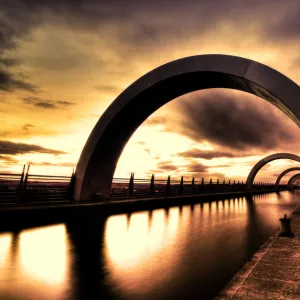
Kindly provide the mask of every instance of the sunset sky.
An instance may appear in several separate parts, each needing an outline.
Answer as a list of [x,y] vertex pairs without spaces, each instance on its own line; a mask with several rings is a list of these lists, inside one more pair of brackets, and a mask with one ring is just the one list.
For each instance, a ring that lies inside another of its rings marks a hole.
[[[100,116],[115,98],[130,84],[149,71],[167,62],[187,56],[212,53],[235,55],[251,59],[267,65],[284,74],[299,85],[300,79],[300,1],[258,0],[247,1],[233,0],[214,1],[210,0],[163,1],[121,0],[102,1],[66,0],[55,1],[27,0],[0,0],[0,172],[20,172],[24,163],[31,164],[31,173],[70,175],[78,160],[82,149],[90,133]],[[153,173],[160,177],[179,176],[245,180],[252,166],[264,156],[278,152],[288,152],[299,154],[299,139],[300,129],[282,112],[264,100],[252,95],[232,90],[214,89],[194,92],[175,99],[158,110],[136,131],[128,143],[120,159],[114,177],[127,177],[134,171],[136,177],[147,178]],[[264,167],[256,179],[273,182],[283,169],[300,164],[287,160],[279,160]]]

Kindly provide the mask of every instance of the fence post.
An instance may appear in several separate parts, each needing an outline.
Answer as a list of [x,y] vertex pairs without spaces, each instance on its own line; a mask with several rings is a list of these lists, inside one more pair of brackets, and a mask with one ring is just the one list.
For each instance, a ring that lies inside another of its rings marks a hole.
[[170,182],[171,184],[170,179],[170,175],[169,175],[167,180],[166,191],[165,193],[167,198],[169,196],[171,191],[171,187]]
[[223,181],[223,185],[225,185],[225,178]]
[[127,197],[132,197],[133,195],[134,178],[134,173],[131,173],[129,184],[127,193]]
[[180,183],[179,194],[182,195],[183,193],[183,177],[182,175]]
[[202,178],[201,183],[202,188],[204,184],[204,178]]
[[154,174],[152,174],[150,184],[150,195],[153,196],[154,194]]
[[230,181],[229,179],[228,185],[230,186]]

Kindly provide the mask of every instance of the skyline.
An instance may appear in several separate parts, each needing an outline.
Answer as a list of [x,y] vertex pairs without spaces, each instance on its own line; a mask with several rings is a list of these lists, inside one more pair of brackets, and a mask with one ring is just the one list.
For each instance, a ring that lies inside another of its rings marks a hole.
[[[98,4],[94,1],[61,1],[60,3],[29,1],[25,5],[18,1],[3,1],[0,20],[3,25],[0,34],[0,94],[1,98],[0,117],[0,153],[1,171],[21,171],[23,163],[31,163],[31,173],[70,175],[76,164],[85,142],[98,119],[111,102],[129,85],[141,76],[164,63],[187,56],[212,53],[236,55],[261,62],[281,72],[298,84],[300,77],[300,59],[297,49],[300,43],[299,21],[296,12],[300,5],[300,1],[292,1],[287,4],[279,1],[266,1],[258,7],[247,2],[225,1],[217,5],[207,1],[188,1],[188,5],[168,6],[169,12],[166,17],[155,0],[151,3],[130,1],[124,6],[119,2]],[[244,180],[255,163],[264,156],[277,152],[289,152],[298,154],[299,144],[296,138],[299,128],[282,112],[262,99],[242,92],[225,90],[206,90],[188,94],[172,101],[158,110],[136,131],[123,151],[116,170],[115,177],[128,177],[132,171],[138,177],[148,177],[154,172],[162,177],[169,175]],[[258,174],[257,180],[274,181],[281,171],[298,164],[290,161],[280,160],[269,164]],[[265,14],[272,6],[272,14],[266,22]]]

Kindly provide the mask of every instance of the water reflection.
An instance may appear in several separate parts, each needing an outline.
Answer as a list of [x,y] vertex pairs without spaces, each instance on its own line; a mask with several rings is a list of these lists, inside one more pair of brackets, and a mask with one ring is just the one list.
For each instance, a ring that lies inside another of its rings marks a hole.
[[106,219],[92,218],[78,220],[64,224],[0,234],[0,299],[158,299],[175,299],[192,298],[212,299],[261,244],[276,231],[279,225],[278,218],[284,214],[292,211],[296,204],[300,202],[299,191],[242,198],[226,199],[209,203],[204,203],[112,216]]

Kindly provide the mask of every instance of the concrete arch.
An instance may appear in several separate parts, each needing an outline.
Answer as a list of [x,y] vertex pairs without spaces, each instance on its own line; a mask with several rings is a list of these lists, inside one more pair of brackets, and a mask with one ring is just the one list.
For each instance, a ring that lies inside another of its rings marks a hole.
[[120,155],[127,142],[136,129],[156,110],[173,99],[187,93],[198,90],[212,88],[226,88],[239,90],[254,94],[268,101],[280,109],[287,115],[300,127],[300,90],[298,85],[282,74],[264,65],[248,59],[226,55],[198,55],[184,58],[167,63],[149,72],[137,80],[121,93],[102,115],[92,131],[84,147],[77,165],[75,176],[75,200],[87,200],[97,193],[101,193],[104,198],[109,198],[113,175]]
[[276,188],[277,188],[280,183],[281,179],[288,173],[293,171],[297,171],[300,170],[300,167],[295,167],[287,169],[280,174],[277,179],[275,184]]
[[249,189],[251,188],[254,181],[256,175],[261,168],[268,163],[274,160],[283,159],[288,159],[300,162],[300,156],[294,154],[286,153],[277,153],[268,156],[262,159],[258,162],[255,165],[251,170],[247,178],[246,184]]
[[300,180],[300,173],[298,173],[294,175],[289,179],[288,184],[289,185],[294,185],[297,180]]

